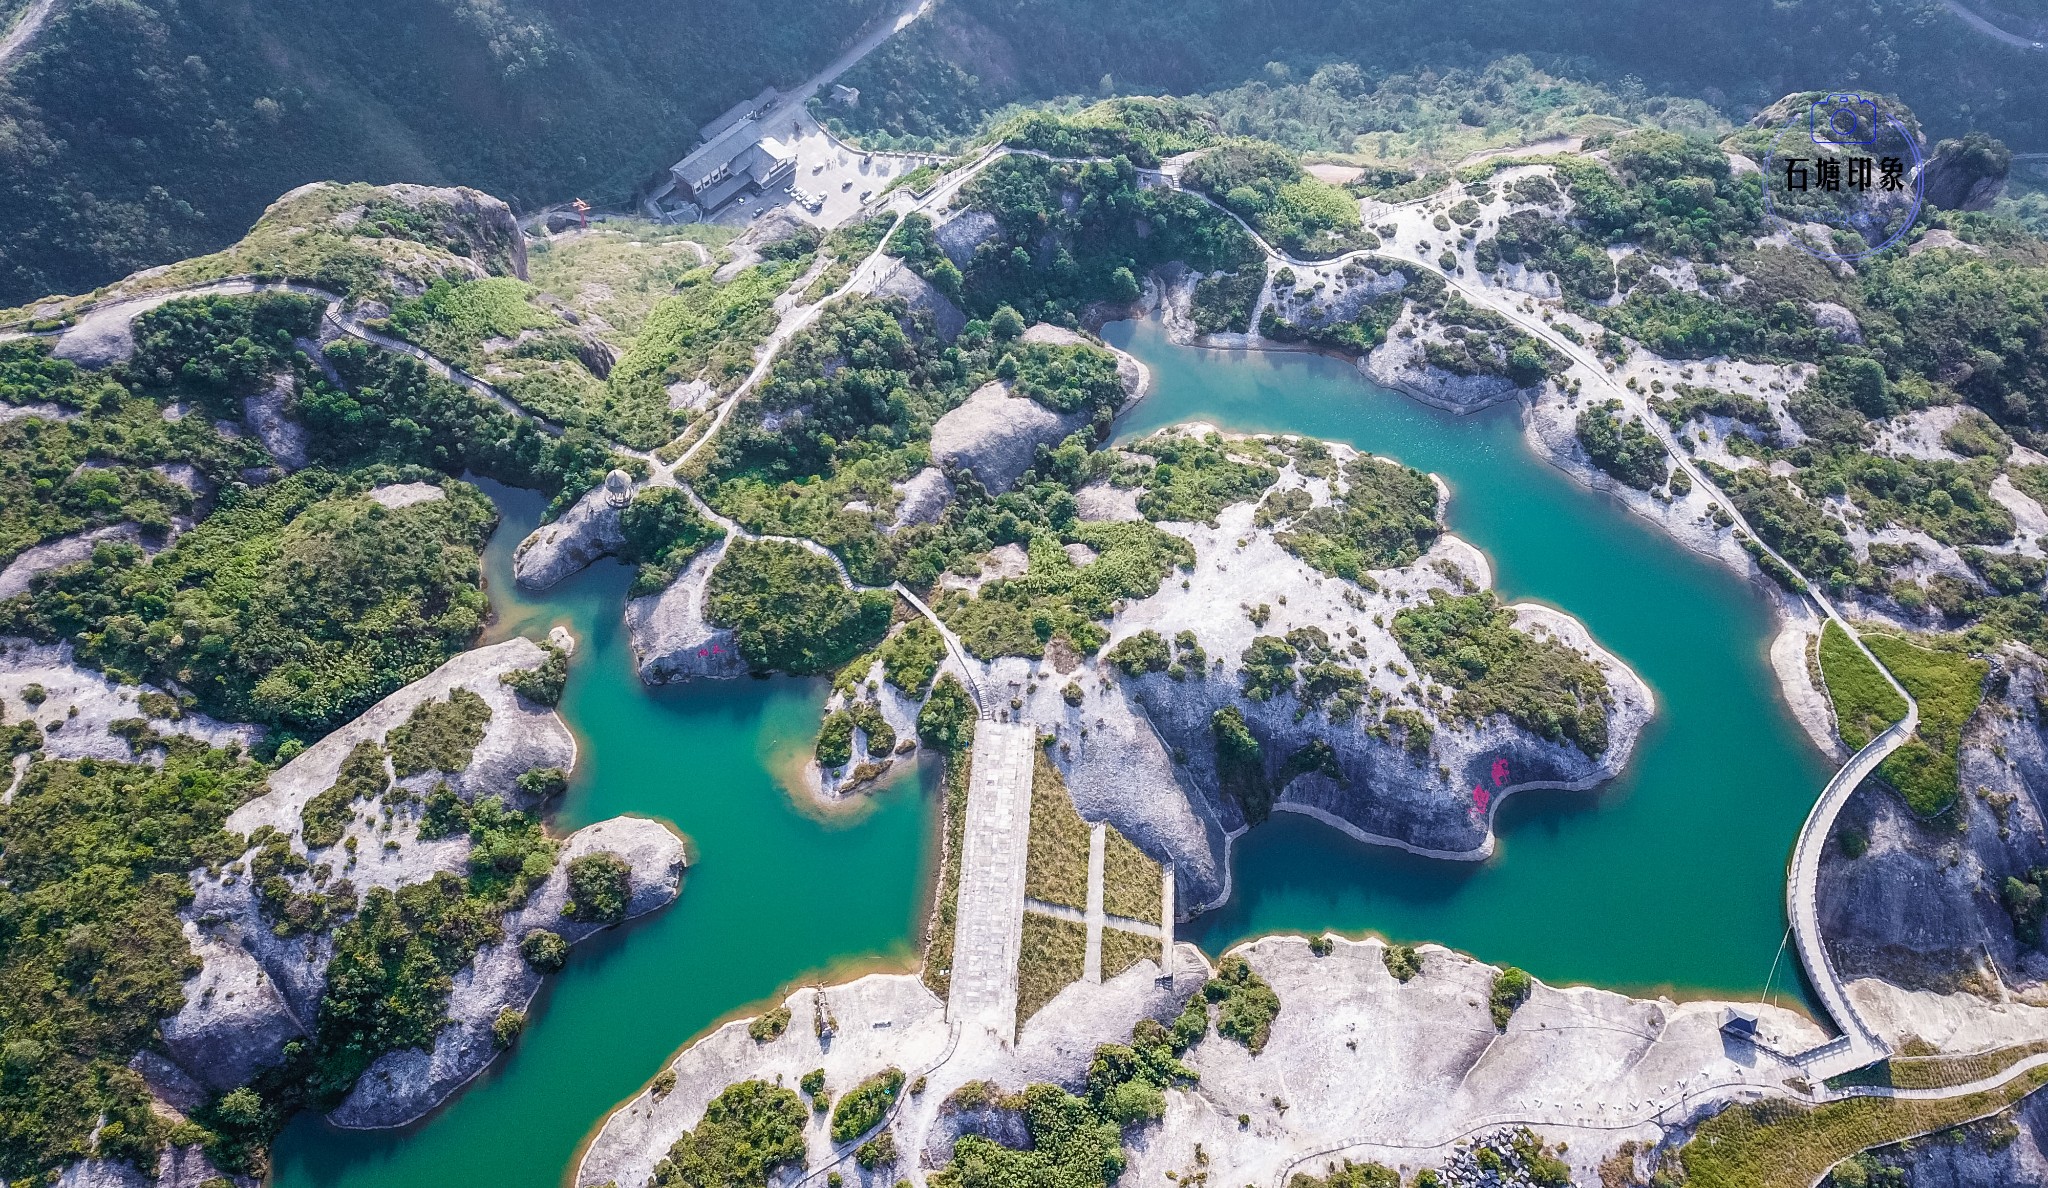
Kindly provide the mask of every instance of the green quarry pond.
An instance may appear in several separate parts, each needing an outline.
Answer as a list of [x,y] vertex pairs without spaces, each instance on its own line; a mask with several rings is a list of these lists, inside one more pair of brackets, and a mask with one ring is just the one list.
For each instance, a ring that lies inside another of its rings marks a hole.
[[[1766,601],[1732,572],[1689,553],[1611,499],[1580,487],[1529,450],[1512,406],[1456,418],[1372,385],[1345,362],[1306,354],[1207,351],[1172,346],[1156,321],[1110,325],[1105,336],[1154,368],[1155,389],[1119,428],[1124,438],[1189,419],[1247,431],[1297,432],[1337,440],[1442,475],[1450,486],[1449,527],[1489,555],[1503,597],[1551,603],[1572,613],[1655,689],[1658,714],[1621,779],[1589,793],[1520,793],[1498,813],[1499,853],[1488,863],[1438,863],[1355,842],[1309,819],[1280,814],[1236,843],[1233,900],[1185,929],[1209,953],[1268,931],[1333,929],[1439,942],[1561,982],[1755,998],[1773,969],[1779,1002],[1806,1002],[1794,957],[1784,954],[1783,876],[1791,841],[1830,770],[1780,701],[1765,655],[1773,625]],[[540,516],[536,496],[485,484],[505,514],[485,560],[501,636],[569,624],[580,644],[562,709],[583,747],[558,823],[566,830],[623,812],[668,820],[690,839],[692,866],[676,906],[581,946],[540,1000],[516,1049],[442,1111],[404,1132],[349,1133],[302,1116],[277,1144],[275,1183],[283,1188],[550,1187],[563,1181],[582,1139],[674,1051],[717,1020],[786,986],[877,964],[908,964],[937,851],[935,773],[928,766],[842,817],[801,807],[775,778],[812,742],[825,684],[774,679],[649,691],[635,679],[620,612],[629,572],[607,561],[536,599],[512,587],[509,554]]]

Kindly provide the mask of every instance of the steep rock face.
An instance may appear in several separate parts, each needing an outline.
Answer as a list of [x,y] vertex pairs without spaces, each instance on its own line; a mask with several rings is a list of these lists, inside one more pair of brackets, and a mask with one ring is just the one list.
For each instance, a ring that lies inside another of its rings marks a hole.
[[704,617],[706,589],[712,571],[725,554],[726,540],[722,540],[692,559],[671,584],[656,594],[633,599],[627,605],[625,615],[638,674],[645,684],[662,684],[698,678],[725,679],[744,675],[747,670],[731,630],[711,625]]
[[409,184],[395,184],[381,188],[393,200],[437,219],[440,240],[459,256],[478,261],[492,273],[526,279],[528,274],[525,236],[508,204],[489,194],[466,187],[438,187]]
[[967,318],[954,302],[899,261],[893,264],[876,285],[874,295],[878,298],[901,298],[911,311],[927,314],[931,318],[933,331],[948,343],[957,337],[966,324]]
[[926,467],[904,482],[894,485],[893,489],[900,498],[894,518],[888,531],[892,533],[907,526],[933,523],[942,515],[945,507],[956,495],[953,485],[937,467]]
[[405,1049],[383,1055],[370,1067],[346,1100],[327,1116],[332,1123],[349,1128],[377,1128],[402,1125],[424,1115],[481,1072],[498,1054],[492,1026],[501,1009],[526,1010],[539,990],[543,978],[520,956],[520,940],[534,929],[551,930],[573,944],[599,932],[603,925],[566,918],[568,864],[578,857],[599,852],[617,853],[632,869],[627,920],[658,910],[678,898],[685,861],[682,840],[656,821],[617,817],[581,829],[566,841],[553,872],[522,906],[505,914],[503,941],[483,947],[472,963],[457,974],[447,1009],[452,1022],[437,1035],[433,1050]]
[[1038,445],[1055,445],[1089,422],[1085,413],[1058,413],[1030,399],[1011,394],[1006,384],[996,380],[976,390],[965,402],[940,417],[931,431],[931,456],[937,465],[965,469],[993,493],[1006,492],[1033,463]]
[[195,924],[186,924],[186,936],[203,963],[201,971],[185,987],[186,1006],[160,1024],[165,1046],[180,1067],[211,1091],[223,1092],[247,1082],[256,1071],[273,1061],[286,1042],[306,1035],[307,1029],[262,966],[244,947],[205,936]]
[[[1906,989],[1945,991],[1969,989],[1997,996],[1997,984],[2048,1006],[2048,954],[2019,940],[1999,896],[2005,880],[2048,865],[2048,816],[2041,793],[2048,788],[2048,753],[2038,697],[2048,696],[2048,678],[2039,661],[2016,647],[2000,654],[1984,703],[1965,732],[1960,758],[1961,797],[1949,814],[1934,823],[1920,822],[1897,795],[1873,782],[1860,787],[1844,810],[1822,860],[1819,896],[1822,930],[1844,976],[1880,979]],[[1845,834],[1867,839],[1868,851],[1852,859],[1842,845]]]
[[516,549],[514,559],[515,581],[529,592],[545,590],[603,557],[612,555],[625,543],[620,511],[602,485],[588,492],[555,521],[537,527]]

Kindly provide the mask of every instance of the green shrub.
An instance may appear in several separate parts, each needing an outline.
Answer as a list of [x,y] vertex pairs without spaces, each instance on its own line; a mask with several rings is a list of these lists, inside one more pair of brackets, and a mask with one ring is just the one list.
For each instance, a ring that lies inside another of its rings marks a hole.
[[492,1035],[494,1046],[502,1050],[510,1047],[523,1031],[526,1023],[526,1017],[523,1012],[508,1006],[501,1008],[492,1021]]
[[851,760],[854,725],[854,717],[843,709],[826,714],[821,725],[819,737],[814,748],[814,757],[820,766],[829,769],[841,768]]
[[565,965],[570,945],[559,935],[546,929],[535,929],[521,938],[520,949],[523,957],[535,971],[545,974],[558,971]]
[[564,914],[573,919],[612,925],[623,920],[630,902],[631,888],[631,866],[618,855],[607,851],[600,851],[581,856],[571,861],[568,868],[569,901],[564,908]]
[[1171,662],[1171,655],[1166,641],[1157,631],[1147,628],[1125,638],[1110,649],[1105,658],[1128,676],[1138,676],[1151,672],[1164,672]]
[[919,618],[909,622],[883,642],[878,650],[889,683],[908,695],[917,696],[929,688],[945,655],[945,644],[936,629],[926,620]]
[[891,1067],[865,1079],[840,1097],[832,1116],[831,1133],[834,1143],[848,1143],[868,1132],[881,1122],[901,1091],[906,1078],[900,1069]]
[[1420,973],[1422,966],[1421,956],[1413,945],[1389,944],[1384,953],[1384,962],[1388,971],[1398,982],[1405,983]]
[[1218,974],[1204,986],[1203,998],[1218,1005],[1217,1032],[1244,1044],[1255,1056],[1262,1051],[1270,1035],[1271,1025],[1282,1007],[1278,996],[1241,956],[1226,956],[1218,966]]
[[978,713],[975,704],[964,686],[950,673],[938,681],[920,709],[917,722],[918,735],[925,746],[950,754],[963,754],[971,747]]
[[568,654],[548,640],[539,644],[547,655],[537,667],[517,669],[501,675],[501,682],[512,688],[521,696],[538,705],[556,706],[565,688],[568,674]]
[[333,785],[308,800],[301,810],[303,840],[309,850],[329,847],[341,841],[346,828],[353,818],[355,801],[373,800],[382,795],[389,785],[384,764],[385,752],[374,740],[366,740],[357,744],[343,760]]
[[537,767],[525,771],[517,777],[515,784],[521,795],[535,802],[544,802],[562,794],[568,787],[568,775],[563,769],[556,767]]
[[894,1164],[897,1159],[897,1149],[892,1135],[885,1132],[859,1147],[856,1152],[856,1162],[864,1171],[872,1171],[877,1168]]
[[1590,405],[1579,414],[1576,425],[1576,437],[1596,467],[1629,486],[1647,491],[1663,482],[1669,465],[1664,446],[1637,418],[1623,414],[1620,400],[1611,400]]
[[786,1031],[791,1021],[791,1011],[785,1006],[780,1006],[766,1012],[752,1020],[748,1027],[749,1036],[757,1042],[764,1043],[780,1038]]
[[1533,980],[1526,972],[1511,966],[1498,971],[1493,979],[1489,1005],[1490,1014],[1497,1029],[1505,1031],[1511,1017],[1517,1008],[1528,999],[1533,988]]

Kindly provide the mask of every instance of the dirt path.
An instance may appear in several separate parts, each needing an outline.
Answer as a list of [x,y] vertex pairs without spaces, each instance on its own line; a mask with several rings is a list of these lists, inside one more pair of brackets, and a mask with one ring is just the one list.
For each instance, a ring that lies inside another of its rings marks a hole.
[[0,70],[6,69],[19,54],[27,47],[55,7],[55,0],[32,0],[4,36],[0,36]]

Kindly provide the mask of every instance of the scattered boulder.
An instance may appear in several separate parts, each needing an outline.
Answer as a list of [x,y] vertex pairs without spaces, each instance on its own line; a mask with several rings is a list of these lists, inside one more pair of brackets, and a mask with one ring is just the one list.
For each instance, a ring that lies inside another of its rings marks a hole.
[[2001,141],[1981,132],[1972,132],[1960,139],[1947,139],[1940,142],[1922,170],[1925,202],[1936,207],[1957,210],[1987,210],[2004,190],[2012,160],[2012,153]]
[[280,373],[262,392],[243,398],[244,421],[280,467],[290,472],[303,468],[308,460],[309,433],[303,425],[286,415],[285,409],[294,389],[294,377],[288,373]]
[[957,492],[940,468],[928,466],[904,482],[894,485],[893,489],[900,498],[893,521],[887,531],[892,533],[905,527],[936,522]]
[[1839,342],[1860,344],[1864,341],[1860,325],[1853,312],[1840,304],[1829,302],[1808,302],[1807,307],[1818,327],[1831,333]]
[[368,494],[371,499],[385,507],[394,510],[422,503],[445,499],[445,489],[435,484],[424,482],[409,482],[397,484],[388,484],[374,488]]

